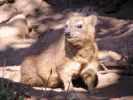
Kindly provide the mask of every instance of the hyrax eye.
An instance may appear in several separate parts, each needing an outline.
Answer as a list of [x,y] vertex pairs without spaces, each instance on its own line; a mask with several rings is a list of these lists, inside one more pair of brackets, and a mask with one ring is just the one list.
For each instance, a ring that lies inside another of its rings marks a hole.
[[68,25],[65,25],[64,28],[68,28]]
[[75,27],[79,28],[82,28],[82,25],[80,24]]

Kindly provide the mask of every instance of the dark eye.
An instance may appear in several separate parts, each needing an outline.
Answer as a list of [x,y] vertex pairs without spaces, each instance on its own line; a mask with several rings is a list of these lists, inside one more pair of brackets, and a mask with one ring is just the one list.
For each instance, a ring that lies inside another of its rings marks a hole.
[[68,28],[68,25],[65,25],[64,28]]
[[78,27],[76,28],[82,28],[82,25],[80,24],[76,26]]

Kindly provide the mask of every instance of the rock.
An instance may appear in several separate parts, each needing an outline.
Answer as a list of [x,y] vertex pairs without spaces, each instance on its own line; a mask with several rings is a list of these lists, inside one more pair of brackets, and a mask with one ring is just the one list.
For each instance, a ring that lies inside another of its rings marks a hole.
[[16,1],[13,5],[15,8],[16,6],[16,9],[26,15],[35,15],[39,10],[39,13],[41,9],[39,9],[43,6],[41,5],[44,5],[46,9],[49,8],[49,5],[41,0],[22,0],[24,1],[20,0],[16,0]]
[[24,39],[26,36],[27,34],[28,36],[29,31],[25,16],[23,14],[19,14],[13,17],[6,23],[0,25],[0,39],[1,47],[2,45],[5,49],[5,47],[10,45],[16,41],[20,39]]
[[0,23],[3,23],[7,21],[15,15],[16,15],[17,11],[12,5],[6,4],[2,6],[0,6]]

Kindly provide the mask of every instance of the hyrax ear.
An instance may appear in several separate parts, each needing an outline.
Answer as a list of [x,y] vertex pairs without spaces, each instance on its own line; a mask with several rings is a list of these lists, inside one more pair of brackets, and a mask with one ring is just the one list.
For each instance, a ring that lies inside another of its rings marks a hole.
[[87,17],[87,22],[91,24],[93,26],[95,26],[97,23],[97,16],[93,15],[91,15]]

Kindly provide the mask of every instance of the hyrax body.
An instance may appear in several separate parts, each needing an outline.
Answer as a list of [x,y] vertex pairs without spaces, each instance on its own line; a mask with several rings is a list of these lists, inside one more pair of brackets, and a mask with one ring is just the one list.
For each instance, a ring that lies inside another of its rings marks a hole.
[[86,85],[87,85],[88,89],[88,90],[92,90],[95,86],[98,80],[97,75],[99,64],[97,57],[98,57],[98,51],[95,39],[95,26],[97,22],[97,17],[93,15],[87,16],[89,17],[79,16],[81,15],[77,16],[77,15],[72,17],[67,21],[65,29],[65,46],[66,54],[65,63],[61,66],[57,67],[57,70],[62,81],[63,81],[65,90],[70,89],[74,89],[72,82],[72,79],[77,77],[80,76],[83,80]]
[[[69,81],[70,83],[70,88],[73,88],[72,83],[72,78],[77,76],[81,76],[88,87],[88,89],[92,89],[95,85],[97,80],[97,76],[96,73],[98,69],[97,52],[98,52],[97,47],[95,40],[95,26],[97,18],[96,16],[82,17],[84,16],[75,16],[69,19],[68,18],[66,30],[70,33],[64,35],[59,39],[57,39],[57,34],[51,34],[45,35],[47,43],[46,41],[44,45],[48,48],[38,54],[26,57],[23,63],[22,62],[21,75],[21,82],[32,86],[39,86],[54,87],[58,87],[63,82],[65,90],[69,87]],[[55,38],[56,42],[48,43],[52,41],[52,37]]]
[[[35,53],[29,52],[29,56],[25,57],[24,61],[22,62],[21,69],[21,82],[28,85],[33,86],[40,86],[49,87],[53,88],[61,86],[61,82],[57,73],[56,67],[60,65],[65,54],[64,47],[64,35],[61,33],[57,33],[49,32],[51,33],[46,33],[42,40],[38,42],[40,43],[34,44],[38,47],[34,49],[37,49],[39,48],[39,53],[38,51]],[[34,48],[34,46],[32,47]]]

